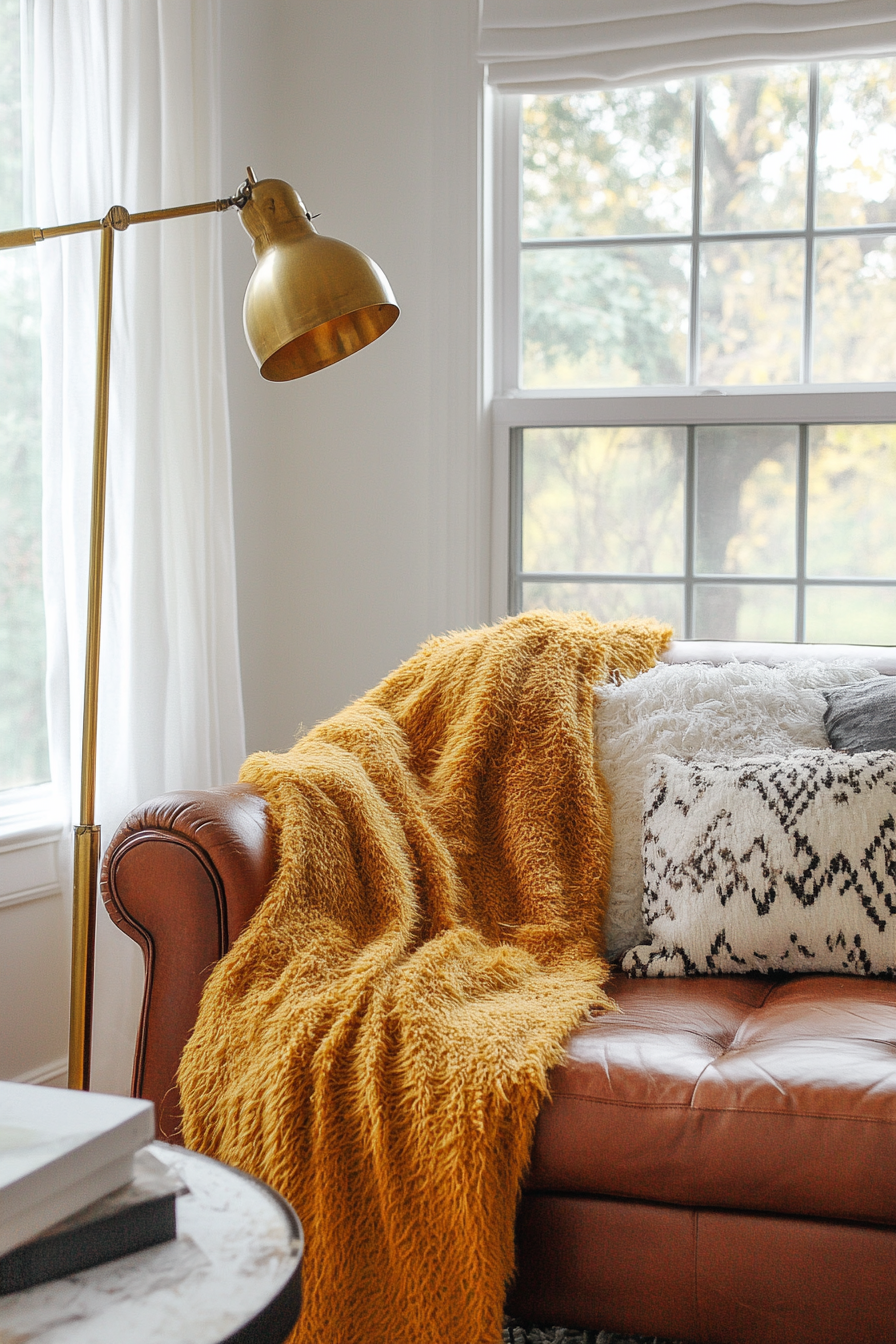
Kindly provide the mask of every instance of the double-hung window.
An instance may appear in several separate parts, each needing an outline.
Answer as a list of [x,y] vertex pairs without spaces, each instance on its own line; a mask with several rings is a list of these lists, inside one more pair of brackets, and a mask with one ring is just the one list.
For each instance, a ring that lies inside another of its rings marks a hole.
[[645,613],[670,621],[682,637],[896,644],[896,58],[876,57],[730,71],[636,87],[557,95],[495,96],[496,346],[494,415],[499,533],[496,600],[512,610],[585,608],[602,619]]

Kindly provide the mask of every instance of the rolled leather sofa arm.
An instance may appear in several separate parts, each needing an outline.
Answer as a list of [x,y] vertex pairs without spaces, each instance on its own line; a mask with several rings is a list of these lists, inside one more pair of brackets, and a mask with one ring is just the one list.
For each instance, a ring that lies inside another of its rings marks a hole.
[[265,802],[251,786],[236,784],[204,791],[168,793],[133,811],[118,829],[104,856],[101,883],[104,902],[113,921],[142,947],[145,967],[145,987],[133,1067],[132,1095],[154,1101],[160,1138],[180,1142],[181,1115],[176,1077],[180,1055],[194,1025],[204,984],[214,964],[224,955],[261,902],[272,880],[277,857]]

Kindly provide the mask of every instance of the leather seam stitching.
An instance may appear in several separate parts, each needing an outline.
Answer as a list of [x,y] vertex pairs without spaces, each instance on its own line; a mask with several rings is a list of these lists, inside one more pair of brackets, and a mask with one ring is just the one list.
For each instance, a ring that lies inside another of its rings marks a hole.
[[893,1126],[896,1121],[880,1117],[853,1116],[839,1113],[793,1112],[782,1112],[760,1108],[694,1106],[688,1103],[658,1103],[618,1100],[607,1098],[596,1098],[583,1094],[554,1092],[551,1099],[551,1104],[566,1100],[574,1100],[599,1105],[622,1106],[630,1108],[657,1110],[675,1110],[685,1112],[703,1112],[710,1114],[766,1115],[775,1117],[800,1120],[805,1119],[840,1120],[858,1123],[872,1123]]
[[[682,1034],[707,1043],[715,1047],[723,1054],[729,1052],[732,1048],[731,1043],[736,1036],[736,1032],[730,1034],[727,1044],[708,1034],[695,1029],[685,1029],[680,1029]],[[627,1030],[640,1031],[651,1030],[640,1024],[613,1023],[616,1028],[623,1031]],[[678,1030],[673,1029],[667,1033],[663,1028],[664,1034],[678,1034]]]

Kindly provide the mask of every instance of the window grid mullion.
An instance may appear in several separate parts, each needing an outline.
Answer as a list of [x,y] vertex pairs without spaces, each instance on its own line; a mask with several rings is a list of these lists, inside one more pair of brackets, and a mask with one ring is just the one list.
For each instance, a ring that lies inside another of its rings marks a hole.
[[684,550],[684,620],[685,638],[694,638],[694,575],[695,553],[696,511],[696,428],[691,424],[687,430],[685,487]]
[[796,580],[795,639],[798,644],[805,641],[806,569],[807,521],[808,509],[808,454],[809,426],[802,423],[799,427],[799,442],[797,472],[796,551]]
[[[608,235],[535,239],[520,239],[521,250],[540,250],[582,248],[586,249],[630,245],[647,246],[691,243],[694,236],[693,231],[683,234],[668,233]],[[806,229],[781,228],[732,231],[698,231],[698,242],[801,240],[806,238]],[[896,229],[896,222],[878,224],[854,224],[838,226],[815,226],[813,231],[815,238],[858,237],[882,237],[892,235]]]
[[510,613],[519,613],[522,609],[522,581],[523,577],[522,544],[524,498],[523,493],[524,446],[524,429],[517,428],[510,431],[510,500],[509,538],[510,554],[510,590],[508,596]]
[[702,194],[704,126],[704,80],[698,77],[695,82],[694,117],[692,168],[693,175],[692,188],[691,263],[689,295],[689,325],[687,381],[689,385],[696,385],[699,371],[699,328],[700,230],[702,219]]
[[809,99],[809,114],[806,198],[806,254],[804,277],[804,296],[802,366],[802,383],[810,383],[812,376],[812,357],[814,310],[815,250],[817,147],[819,120],[819,67],[814,63],[810,68]]
[[[623,584],[682,585],[685,581],[685,574],[641,572],[634,573],[602,571],[521,571],[517,574],[521,582],[594,584],[603,583]],[[715,586],[752,586],[795,587],[794,575],[760,575],[724,573],[718,574],[707,573],[699,576],[698,584],[706,583]],[[822,578],[806,578],[804,587],[844,587],[896,589],[896,578],[883,578],[876,576],[843,577],[839,576],[827,576]]]
[[522,229],[523,170],[522,165],[522,106],[519,98],[497,100],[496,109],[499,120],[500,207],[497,213],[501,240],[501,264],[498,279],[501,313],[499,319],[500,342],[496,384],[504,390],[521,385],[522,363],[522,297],[521,274],[522,255],[519,246]]

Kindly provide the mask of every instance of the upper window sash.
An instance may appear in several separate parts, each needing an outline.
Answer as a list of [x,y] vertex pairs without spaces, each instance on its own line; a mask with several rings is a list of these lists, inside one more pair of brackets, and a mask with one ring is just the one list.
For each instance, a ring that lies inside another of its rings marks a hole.
[[[803,243],[807,256],[803,302],[801,377],[805,378],[811,362],[815,239],[829,236],[894,234],[894,225],[873,224],[818,228],[815,219],[815,171],[819,114],[818,65],[810,67],[809,135],[806,190],[807,209],[804,227],[782,230],[719,233],[701,230],[702,153],[703,79],[697,78],[694,114],[693,204],[691,230],[680,235],[661,233],[644,240],[627,235],[561,239],[521,239],[523,188],[521,132],[522,124],[522,97],[516,94],[492,96],[494,285],[493,306],[494,358],[492,384],[498,394],[554,398],[569,395],[567,388],[521,389],[522,347],[521,260],[525,250],[562,247],[590,248],[637,243],[687,243],[692,249],[687,383],[663,386],[662,395],[678,395],[696,388],[713,389],[712,383],[693,381],[697,362],[699,291],[698,249],[704,241],[788,238]],[[747,395],[809,388],[835,392],[842,390],[836,384],[803,381],[786,384],[758,385],[743,389],[726,386],[722,395]],[[596,398],[633,394],[644,396],[654,389],[643,384],[633,389],[597,388],[581,389],[581,395]],[[895,384],[846,384],[871,393]]]

